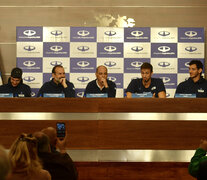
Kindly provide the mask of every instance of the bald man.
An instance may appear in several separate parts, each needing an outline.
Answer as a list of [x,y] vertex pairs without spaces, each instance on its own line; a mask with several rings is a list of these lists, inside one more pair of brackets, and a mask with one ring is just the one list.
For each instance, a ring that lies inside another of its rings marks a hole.
[[99,94],[106,93],[108,97],[115,97],[116,95],[116,84],[113,82],[107,79],[108,75],[107,68],[104,66],[102,65],[97,67],[95,75],[96,75],[96,79],[88,83],[88,84],[85,90],[84,95],[85,97],[86,95],[87,94]]

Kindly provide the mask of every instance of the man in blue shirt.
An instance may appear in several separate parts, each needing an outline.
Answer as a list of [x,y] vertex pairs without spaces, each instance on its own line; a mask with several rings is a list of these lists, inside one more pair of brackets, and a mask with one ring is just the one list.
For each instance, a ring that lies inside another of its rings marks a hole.
[[12,93],[14,97],[31,97],[31,88],[27,85],[23,83],[22,76],[22,70],[20,68],[16,67],[17,68],[13,68],[11,72],[11,75],[8,80],[8,83],[1,86],[0,87],[0,93]]
[[115,97],[116,95],[116,84],[113,82],[107,79],[108,74],[107,72],[107,68],[105,66],[101,65],[102,66],[97,67],[96,72],[96,79],[88,83],[88,84],[85,90],[84,95],[85,97],[87,93],[88,94],[96,94],[107,93],[108,97]]
[[207,97],[207,81],[201,76],[203,67],[203,64],[198,60],[192,60],[189,64],[189,72],[190,76],[187,81],[182,82],[178,85],[175,93],[178,94],[196,94],[196,97]]
[[143,63],[141,67],[141,74],[142,78],[133,79],[130,83],[127,88],[126,93],[127,98],[131,98],[132,97],[132,93],[138,93],[151,92],[154,98],[155,97],[164,98],[166,97],[166,93],[164,85],[162,80],[157,78],[152,78],[153,70],[153,68],[151,64],[149,63]]
[[57,65],[53,67],[52,72],[52,77],[53,77],[51,81],[44,83],[42,87],[40,89],[37,95],[37,97],[43,96],[44,93],[55,93],[53,94],[60,93],[64,93],[65,95],[65,97],[75,97],[75,89],[73,83],[70,82],[66,80],[65,73],[63,66],[59,65]]

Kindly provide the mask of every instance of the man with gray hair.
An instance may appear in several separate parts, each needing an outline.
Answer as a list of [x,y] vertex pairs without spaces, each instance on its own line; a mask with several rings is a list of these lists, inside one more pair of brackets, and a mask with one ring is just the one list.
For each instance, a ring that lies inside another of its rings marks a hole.
[[1,180],[5,180],[10,171],[10,164],[8,156],[5,150],[1,145],[0,148],[0,178]]

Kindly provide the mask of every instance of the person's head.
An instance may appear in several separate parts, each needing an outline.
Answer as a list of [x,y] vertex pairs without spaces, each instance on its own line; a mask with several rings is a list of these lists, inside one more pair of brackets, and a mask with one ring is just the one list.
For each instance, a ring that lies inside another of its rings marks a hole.
[[141,69],[141,75],[144,82],[149,82],[147,81],[151,80],[151,77],[153,73],[153,68],[151,64],[146,62],[142,64]]
[[44,129],[40,132],[42,132],[48,136],[51,147],[56,147],[57,141],[57,132],[55,128],[51,127],[48,127]]
[[107,68],[105,66],[101,65],[102,66],[98,66],[96,69],[96,77],[98,81],[98,82],[102,82],[102,78],[107,79],[108,73],[107,72]]
[[201,61],[197,60],[192,60],[189,64],[189,72],[190,76],[192,79],[197,77],[201,78],[200,77],[202,73],[203,67],[203,63],[202,65]]
[[12,145],[9,152],[9,156],[11,164],[12,170],[13,171],[20,169],[28,171],[28,172],[35,171],[38,169],[42,168],[37,155],[37,142],[36,138],[31,135],[29,135],[22,133],[15,141]]
[[8,156],[5,150],[1,145],[0,147],[0,178],[1,180],[5,180],[7,176],[10,171],[10,164]]
[[20,68],[16,67],[17,68],[13,68],[11,72],[10,80],[13,87],[14,87],[18,86],[22,79],[22,70]]
[[65,78],[65,72],[63,66],[59,65],[57,65],[53,67],[52,71],[52,75],[54,82],[58,84],[59,83],[60,83],[62,78]]
[[34,136],[37,140],[37,145],[38,153],[45,152],[51,152],[50,147],[50,142],[48,136],[42,132],[36,132],[33,134]]

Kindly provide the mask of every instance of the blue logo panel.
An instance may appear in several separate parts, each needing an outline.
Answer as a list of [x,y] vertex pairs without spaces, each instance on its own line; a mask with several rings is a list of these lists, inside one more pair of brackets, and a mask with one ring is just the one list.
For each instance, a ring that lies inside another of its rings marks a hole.
[[137,28],[139,27],[134,27],[132,28],[124,28],[124,41],[127,42],[150,42],[150,29],[149,27]]
[[204,28],[178,28],[178,42],[192,42],[190,43],[199,42],[204,42]]
[[152,43],[151,46],[152,44],[151,51],[151,57],[156,58],[176,58],[177,56],[177,43]]
[[23,42],[35,42],[42,41],[43,39],[43,28],[41,27],[17,27],[16,32],[17,30],[16,34],[17,32],[16,38],[17,38],[16,40],[20,42],[20,41]]
[[83,73],[95,73],[96,69],[96,58],[71,58],[70,61],[70,72],[73,73],[78,73],[76,72]]
[[24,72],[42,72],[42,58],[17,58],[17,67],[21,68],[23,71]]

